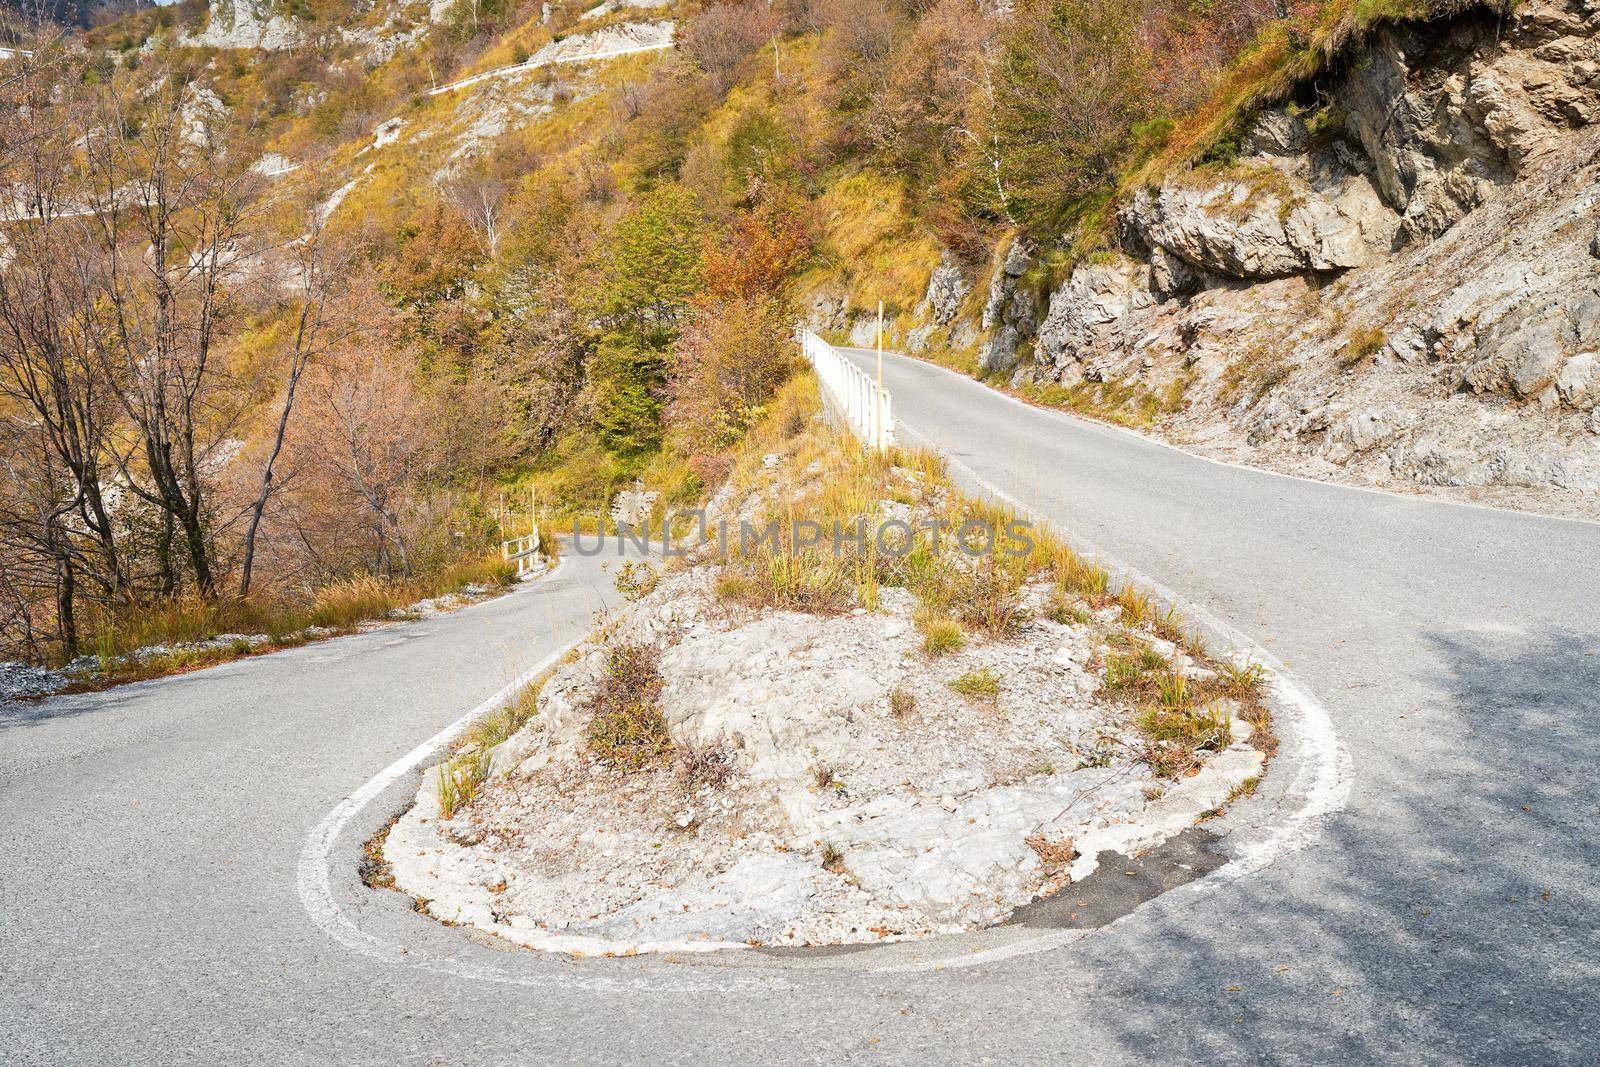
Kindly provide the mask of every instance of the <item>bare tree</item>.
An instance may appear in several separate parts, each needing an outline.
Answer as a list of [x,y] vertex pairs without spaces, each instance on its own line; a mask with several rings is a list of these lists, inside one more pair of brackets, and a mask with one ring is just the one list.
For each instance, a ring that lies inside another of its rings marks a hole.
[[472,228],[485,252],[491,260],[496,259],[503,232],[505,206],[508,194],[506,183],[483,170],[478,169],[451,180],[443,190],[451,203]]
[[95,251],[72,179],[78,112],[57,88],[62,73],[57,64],[29,63],[0,90],[0,141],[12,150],[0,160],[0,187],[8,191],[0,209],[0,397],[10,400],[25,419],[9,427],[8,438],[31,442],[31,478],[12,473],[13,500],[25,501],[21,511],[9,514],[14,533],[32,521],[31,542],[54,561],[59,638],[70,655],[76,651],[75,602],[82,562],[75,543],[85,535],[95,547],[100,564],[90,571],[105,596],[122,601],[128,593],[104,483],[111,460],[112,399],[94,357],[99,292],[94,283]]
[[250,205],[257,181],[220,146],[221,133],[193,103],[195,98],[175,71],[168,71],[144,94],[108,88],[101,93],[84,151],[93,221],[103,253],[104,328],[96,333],[96,355],[139,444],[140,469],[125,461],[122,472],[132,492],[171,518],[200,592],[209,597],[215,589],[207,478],[219,456],[214,452],[231,425],[225,412],[212,407],[222,369],[212,356],[221,325],[233,308],[229,285],[240,278],[254,254],[249,242]]
[[294,304],[294,328],[288,350],[282,402],[262,471],[260,487],[249,509],[240,570],[239,597],[250,594],[258,536],[268,503],[282,485],[275,478],[295,409],[301,380],[310,364],[340,339],[349,321],[339,310],[337,297],[344,291],[354,251],[350,244],[328,235],[324,214],[312,206],[304,212],[306,231],[289,245],[289,286]]
[[374,570],[384,573],[409,573],[411,564],[400,513],[408,490],[417,481],[427,458],[428,428],[419,417],[419,405],[410,373],[381,351],[343,353],[344,359],[321,375],[317,425],[312,438],[320,459],[339,483],[343,494],[361,514],[363,523],[373,536]]

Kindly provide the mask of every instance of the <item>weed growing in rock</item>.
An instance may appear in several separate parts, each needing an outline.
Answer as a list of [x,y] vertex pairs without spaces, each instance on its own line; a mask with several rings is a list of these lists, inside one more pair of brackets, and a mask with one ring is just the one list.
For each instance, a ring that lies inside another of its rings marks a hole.
[[932,657],[943,656],[960,650],[965,645],[965,638],[960,626],[955,620],[948,618],[937,618],[925,621],[920,627],[924,635],[923,649],[926,654]]
[[894,688],[889,695],[889,705],[891,713],[897,718],[905,719],[915,712],[917,705],[915,695],[908,689],[902,686]]
[[967,699],[992,705],[997,702],[1000,689],[1000,676],[989,667],[968,672],[948,682],[950,688]]
[[1216,705],[1209,705],[1197,710],[1173,710],[1166,707],[1149,707],[1139,717],[1139,727],[1151,740],[1187,743],[1198,749],[1217,750],[1227,747],[1231,740],[1228,709]]
[[629,602],[636,601],[654,590],[659,581],[659,572],[649,564],[641,561],[623,561],[618,567],[615,577],[615,584],[618,592]]
[[1071,600],[1058,589],[1052,596],[1045,609],[1045,616],[1055,622],[1064,625],[1086,625],[1090,620],[1089,612],[1083,605]]
[[1130,627],[1137,627],[1153,619],[1156,613],[1154,604],[1150,597],[1132,585],[1123,587],[1115,600],[1121,611],[1123,622]]
[[726,785],[733,776],[735,769],[732,750],[724,739],[720,738],[709,743],[689,742],[676,747],[674,758],[679,779],[688,790],[703,788],[717,789]]
[[1226,662],[1218,665],[1216,669],[1219,677],[1219,682],[1224,694],[1238,700],[1246,700],[1259,697],[1265,683],[1265,673],[1260,664],[1253,662],[1243,663]]
[[1162,708],[1167,711],[1180,711],[1188,707],[1190,700],[1189,681],[1181,671],[1174,669],[1161,673],[1156,680],[1156,687]]
[[591,716],[587,736],[589,752],[602,763],[622,769],[637,769],[659,761],[671,751],[671,740],[658,703],[662,683],[659,671],[659,654],[655,648],[644,644],[616,643],[607,648],[606,670],[587,705]]
[[1351,332],[1346,346],[1340,354],[1339,361],[1343,369],[1350,370],[1372,358],[1384,346],[1386,339],[1383,331],[1372,327],[1362,327]]
[[437,791],[441,817],[447,819],[452,818],[454,814],[471,801],[489,770],[489,756],[487,751],[474,749],[440,764],[437,769]]

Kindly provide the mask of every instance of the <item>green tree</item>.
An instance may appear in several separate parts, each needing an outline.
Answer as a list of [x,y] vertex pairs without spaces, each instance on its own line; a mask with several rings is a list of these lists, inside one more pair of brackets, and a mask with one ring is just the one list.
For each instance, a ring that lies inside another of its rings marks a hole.
[[704,222],[689,191],[678,185],[667,185],[650,192],[617,223],[613,237],[603,251],[595,289],[590,295],[591,311],[606,332],[624,331],[660,345],[669,340],[690,300],[699,287],[701,271],[700,244]]
[[692,297],[701,285],[702,265],[700,249],[704,224],[690,192],[673,184],[651,191],[618,222],[594,272],[597,280],[586,299],[586,316],[599,333],[589,364],[590,394],[596,423],[606,448],[622,456],[638,456],[660,447],[662,432],[661,420],[668,351]]
[[1003,48],[997,122],[1001,145],[1001,164],[1010,193],[1012,214],[1027,225],[1043,229],[1060,228],[1108,193],[1125,158],[1134,127],[1156,113],[1149,58],[1141,34],[1142,4],[1137,0],[1028,0],[1017,12]]
[[665,370],[664,350],[627,333],[613,332],[603,336],[596,346],[590,362],[590,384],[595,422],[603,444],[609,451],[625,457],[640,457],[659,448],[662,437],[662,386]]

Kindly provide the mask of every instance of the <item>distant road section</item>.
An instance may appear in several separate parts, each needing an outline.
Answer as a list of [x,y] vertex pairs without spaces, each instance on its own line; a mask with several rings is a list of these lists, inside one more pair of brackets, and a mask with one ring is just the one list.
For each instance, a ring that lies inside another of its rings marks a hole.
[[674,44],[675,26],[672,22],[629,24],[572,36],[550,42],[524,61],[466,77],[428,90],[427,95],[432,96],[452,92],[490,80],[527,73],[547,66],[595,61],[667,49]]

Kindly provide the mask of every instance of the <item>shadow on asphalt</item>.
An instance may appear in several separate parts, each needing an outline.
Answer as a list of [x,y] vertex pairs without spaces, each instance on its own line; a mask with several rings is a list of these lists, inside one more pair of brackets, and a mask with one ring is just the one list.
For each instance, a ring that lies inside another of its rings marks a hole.
[[[1412,682],[1433,697],[1406,711],[1392,781],[1410,785],[1390,797],[1368,795],[1358,809],[1371,814],[1336,816],[1317,843],[1229,890],[1233,911],[1210,930],[1196,929],[1193,910],[1123,930],[1129,936],[1085,941],[1087,956],[1071,966],[1089,976],[1119,976],[1099,992],[1126,1008],[1101,1014],[1127,1050],[1142,1058],[1172,1051],[1174,1035],[1155,1021],[1187,1020],[1183,1040],[1200,1062],[1412,1062],[1419,1048],[1434,1062],[1594,1063],[1600,1040],[1593,999],[1600,960],[1600,843],[1591,820],[1574,820],[1575,806],[1594,816],[1600,805],[1593,778],[1600,750],[1600,638],[1567,631],[1538,636],[1429,631],[1422,636],[1434,657],[1432,669]],[[1116,958],[1145,961],[1142,966],[1104,966]],[[1297,878],[1293,891],[1283,888],[1286,869]],[[1353,731],[1361,718],[1345,708]]]

